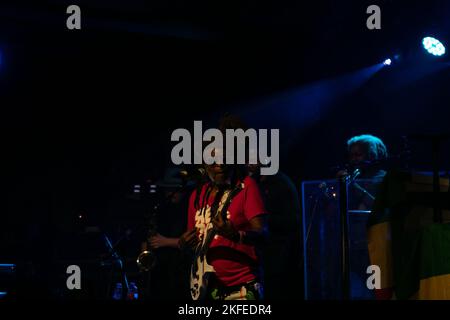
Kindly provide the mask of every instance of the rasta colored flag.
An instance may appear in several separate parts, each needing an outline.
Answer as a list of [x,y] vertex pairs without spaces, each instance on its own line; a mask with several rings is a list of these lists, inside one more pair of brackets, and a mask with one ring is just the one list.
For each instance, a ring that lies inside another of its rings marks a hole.
[[380,289],[375,290],[376,299],[401,299],[450,300],[450,202],[449,183],[448,179],[440,179],[440,195],[439,199],[442,209],[443,223],[435,223],[433,219],[433,199],[432,177],[404,172],[389,172],[383,181],[378,192],[368,224],[368,247],[371,265],[380,266]]

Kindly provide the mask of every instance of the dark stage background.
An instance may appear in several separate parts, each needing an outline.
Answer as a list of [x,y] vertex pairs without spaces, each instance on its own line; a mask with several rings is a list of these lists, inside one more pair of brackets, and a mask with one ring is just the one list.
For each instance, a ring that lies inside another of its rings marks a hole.
[[[366,28],[366,9],[373,1],[278,1],[268,4],[252,1],[96,1],[76,1],[82,11],[82,30],[68,31],[65,26],[67,1],[14,2],[2,1],[0,8],[0,76],[1,132],[0,203],[1,217],[0,256],[3,261],[37,263],[36,288],[48,288],[55,249],[63,243],[58,235],[74,231],[78,226],[77,216],[82,212],[92,224],[116,234],[121,223],[127,224],[123,206],[117,205],[136,182],[161,177],[170,159],[170,133],[177,128],[193,128],[193,120],[203,120],[213,127],[223,112],[230,111],[244,117],[253,128],[279,128],[282,153],[281,169],[291,177],[299,188],[302,180],[330,178],[335,174],[330,168],[346,161],[346,140],[356,134],[371,133],[383,139],[392,155],[399,155],[403,149],[402,136],[417,133],[448,133],[450,114],[450,61],[426,56],[419,43],[423,35],[431,32],[448,41],[450,1],[376,1],[382,10],[382,30],[371,31]],[[430,146],[421,142],[411,142],[411,166],[421,170],[430,170]],[[399,53],[399,61],[372,74],[365,69]],[[449,169],[449,143],[443,145],[441,161],[443,171]]]

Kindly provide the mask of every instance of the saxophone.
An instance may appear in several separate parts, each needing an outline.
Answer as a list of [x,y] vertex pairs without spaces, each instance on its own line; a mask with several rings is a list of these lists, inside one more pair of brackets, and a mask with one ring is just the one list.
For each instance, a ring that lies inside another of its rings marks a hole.
[[157,234],[156,221],[156,216],[155,212],[151,212],[149,219],[149,223],[147,236],[146,243],[146,249],[141,252],[137,258],[136,262],[138,267],[141,272],[147,272],[151,270],[155,266],[156,262],[156,257],[155,252],[151,248],[149,239]]

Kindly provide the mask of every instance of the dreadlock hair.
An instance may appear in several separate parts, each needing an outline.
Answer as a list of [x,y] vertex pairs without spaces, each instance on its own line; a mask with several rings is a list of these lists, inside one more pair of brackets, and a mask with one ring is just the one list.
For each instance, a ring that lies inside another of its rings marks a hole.
[[[219,120],[219,129],[225,137],[226,129],[238,130],[236,129],[241,129],[245,132],[248,128],[247,124],[239,117],[237,115],[233,115],[229,113],[225,113]],[[234,186],[238,181],[242,181],[248,174],[245,164],[237,164],[235,160],[235,163],[228,165],[232,167],[231,185]],[[245,142],[246,152],[249,148],[248,142]],[[236,155],[236,149],[234,154]],[[236,143],[234,147],[236,148]]]
[[[244,121],[236,115],[232,115],[226,112],[219,120],[219,129],[225,137],[226,131],[228,129],[238,130],[237,129],[247,130],[248,128]],[[231,177],[230,175],[231,184],[229,187],[235,186],[239,182],[243,180],[248,174],[245,164],[237,164],[236,160],[234,164],[227,164],[231,169]],[[209,196],[214,186],[212,183],[208,183],[207,188],[204,193],[202,199],[200,199],[202,189],[205,184],[200,184],[197,186],[196,197],[194,201],[194,206],[197,210],[204,207]],[[213,202],[219,201],[224,191],[222,187],[219,187],[219,191],[216,195],[215,201]],[[248,147],[247,142],[246,145]]]
[[368,134],[362,134],[364,135],[355,136],[347,141],[348,151],[354,145],[358,144],[362,146],[367,153],[369,159],[377,161],[378,160],[386,160],[388,156],[387,148],[386,147],[382,140],[375,136]]

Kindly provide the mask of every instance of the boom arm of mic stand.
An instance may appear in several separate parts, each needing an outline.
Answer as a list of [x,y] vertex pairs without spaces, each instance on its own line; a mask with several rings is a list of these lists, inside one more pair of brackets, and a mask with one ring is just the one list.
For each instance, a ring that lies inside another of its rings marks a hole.
[[353,182],[353,186],[355,187],[369,197],[371,200],[375,200],[375,197],[369,192],[364,188],[357,183],[358,182]]

